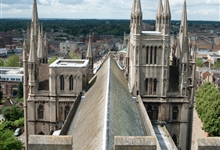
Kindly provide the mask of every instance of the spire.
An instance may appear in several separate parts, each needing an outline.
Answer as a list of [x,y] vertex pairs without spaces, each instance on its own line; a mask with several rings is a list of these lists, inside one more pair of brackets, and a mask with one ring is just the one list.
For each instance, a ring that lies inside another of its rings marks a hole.
[[184,0],[184,4],[183,9],[181,22],[179,34],[180,45],[181,53],[182,63],[188,63],[189,59],[188,56],[189,58],[189,45],[188,32],[187,17],[186,1],[187,0]]
[[130,58],[130,40],[127,45],[126,56],[124,57],[129,58]]
[[186,1],[187,0],[184,0],[183,12],[182,13],[181,25],[183,32],[183,34],[186,36],[184,37],[188,39],[188,31],[187,16]]
[[29,39],[31,39],[30,44],[31,42],[30,47],[29,60],[27,61],[34,63],[37,61],[36,54],[36,36],[33,34],[31,34],[31,38]]
[[38,47],[37,45],[38,49],[38,59],[44,58],[44,54],[42,53],[44,53],[43,38],[43,25],[41,25],[41,28],[39,25],[38,30]]
[[91,36],[89,36],[89,41],[88,45],[87,54],[86,58],[89,58],[93,57],[92,45],[91,40]]
[[164,10],[163,11],[164,15],[171,15],[170,9],[169,0],[166,0],[164,4]]
[[137,13],[141,13],[142,14],[141,4],[140,0],[136,0],[136,4],[135,11]]
[[38,28],[38,21],[37,6],[36,0],[34,0],[33,3],[33,8],[32,17],[31,28],[30,32],[31,30],[30,37],[30,49],[29,60],[27,61],[34,63],[37,61],[37,53],[36,55],[37,48],[37,44],[38,38],[37,40],[38,32],[37,34]]
[[159,0],[158,7],[157,16],[159,16],[163,13],[163,9],[162,0]]
[[38,17],[37,4],[36,0],[33,0],[33,4],[32,17],[32,21],[33,23],[37,23],[38,21]]
[[133,7],[132,5],[132,10],[131,14],[134,14],[135,12],[136,4],[136,0],[134,0]]

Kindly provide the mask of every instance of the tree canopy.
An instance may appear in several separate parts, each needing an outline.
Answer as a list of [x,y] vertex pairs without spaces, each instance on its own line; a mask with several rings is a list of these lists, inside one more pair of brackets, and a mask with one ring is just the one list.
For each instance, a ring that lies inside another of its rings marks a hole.
[[198,114],[199,117],[203,123],[203,130],[207,132],[212,136],[219,136],[220,134],[220,130],[219,126],[220,122],[220,93],[214,84],[208,82],[201,86],[199,90],[197,91],[196,92],[196,110]]
[[51,58],[50,59],[48,62],[48,64],[51,64],[59,58],[56,56],[54,56]]
[[201,58],[196,58],[196,66],[201,67],[203,67],[203,62]]
[[5,67],[19,67],[19,56],[15,54],[14,54],[9,57],[8,58],[5,63]]
[[1,57],[0,59],[0,65],[1,67],[4,66],[4,61]]
[[13,121],[17,120],[24,117],[23,114],[24,116],[23,111],[23,109],[21,108],[15,107],[17,106],[14,106],[10,107],[5,107],[2,109],[2,113],[4,116],[6,120]]
[[79,56],[75,53],[71,51],[70,53],[69,51],[69,56],[73,59],[79,59]]
[[220,61],[216,61],[218,62],[214,63],[213,68],[219,68],[220,66]]
[[23,86],[22,82],[19,82],[18,87],[17,97],[19,98],[19,99],[23,97]]
[[0,123],[0,149],[3,150],[22,150],[23,146],[22,142],[20,141],[14,136],[12,131],[8,129],[7,128],[3,123]]

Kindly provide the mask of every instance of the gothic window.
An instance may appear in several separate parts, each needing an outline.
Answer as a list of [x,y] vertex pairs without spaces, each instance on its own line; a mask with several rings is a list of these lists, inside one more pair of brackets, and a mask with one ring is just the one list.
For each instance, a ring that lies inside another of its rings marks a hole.
[[155,96],[157,89],[157,82],[158,82],[156,78],[155,79],[149,78],[151,79],[146,78],[145,81],[145,90],[149,95],[153,95],[154,94]]
[[157,47],[155,47],[154,52],[154,64],[157,64]]
[[150,119],[153,119],[153,110],[152,105],[148,105],[147,108],[147,112]]
[[149,50],[149,47],[147,45],[146,52],[146,64],[148,64],[148,59],[149,55],[148,57]]
[[172,112],[173,110],[172,114],[172,118],[173,120],[177,120],[178,118],[179,109],[178,106],[174,105],[176,106],[173,106],[173,108]]
[[154,63],[153,62],[153,47],[151,47],[150,52],[150,64]]
[[154,121],[158,120],[158,116],[159,112],[158,114],[159,110],[159,109],[157,105],[154,105],[153,110],[153,116],[152,120],[156,120]]
[[41,132],[37,135],[46,135],[42,132]]
[[148,91],[148,79],[145,79],[145,91]]
[[38,110],[38,119],[43,119],[44,117],[44,107],[41,105],[39,105]]
[[69,78],[69,90],[73,90],[74,80],[72,74]]
[[177,147],[177,138],[175,134],[172,136],[173,141]]
[[159,110],[158,112],[159,108],[157,104],[152,104],[154,105],[149,104],[147,107],[147,112],[150,119],[150,120],[155,121],[159,120],[158,119],[158,114]]
[[60,90],[64,90],[64,76],[62,74],[60,77]]
[[65,108],[65,119],[66,119],[70,110],[70,108],[71,107],[67,106]]
[[155,93],[156,93],[157,85],[157,79],[154,79],[154,90],[153,88],[154,92]]
[[149,94],[152,95],[153,82],[153,79],[149,79]]

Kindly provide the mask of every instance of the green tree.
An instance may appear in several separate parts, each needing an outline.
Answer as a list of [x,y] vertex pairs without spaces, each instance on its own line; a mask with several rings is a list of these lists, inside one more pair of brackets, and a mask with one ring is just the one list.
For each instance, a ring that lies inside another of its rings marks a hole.
[[197,90],[196,95],[196,110],[198,114],[198,115],[203,123],[203,130],[204,130],[210,134],[212,136],[219,136],[220,134],[220,130],[219,126],[220,120],[220,93],[214,84],[208,82],[201,86],[199,90]]
[[73,59],[79,59],[79,56],[75,53],[71,51],[70,53],[69,51],[69,56]]
[[214,63],[213,68],[219,68],[220,66],[220,61],[216,61],[218,62]]
[[15,106],[11,106],[13,107],[5,107],[2,109],[2,113],[4,116],[6,120],[13,121],[17,120],[24,117],[23,110],[22,108],[19,108]]
[[19,56],[15,54],[11,55],[13,56],[8,57],[8,58],[5,63],[5,66],[8,67],[19,67]]
[[196,58],[196,66],[201,67],[203,67],[203,62],[201,58]]
[[22,142],[20,141],[15,137],[14,138],[13,132],[5,127],[3,123],[0,123],[0,149],[3,150],[22,150],[23,146]]
[[59,58],[57,56],[53,56],[48,62],[48,64],[51,64]]
[[19,82],[18,87],[17,97],[19,98],[19,99],[23,97],[23,86],[22,82]]
[[0,66],[4,66],[4,62],[2,58],[0,58]]

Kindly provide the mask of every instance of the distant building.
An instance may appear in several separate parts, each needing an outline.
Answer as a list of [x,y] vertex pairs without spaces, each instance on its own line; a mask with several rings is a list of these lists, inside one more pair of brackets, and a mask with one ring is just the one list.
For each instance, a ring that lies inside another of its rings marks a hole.
[[0,78],[1,76],[0,80],[1,90],[3,92],[3,96],[8,97],[12,96],[16,96],[18,88],[18,84],[19,82],[23,82],[23,68],[15,67],[0,67]]

